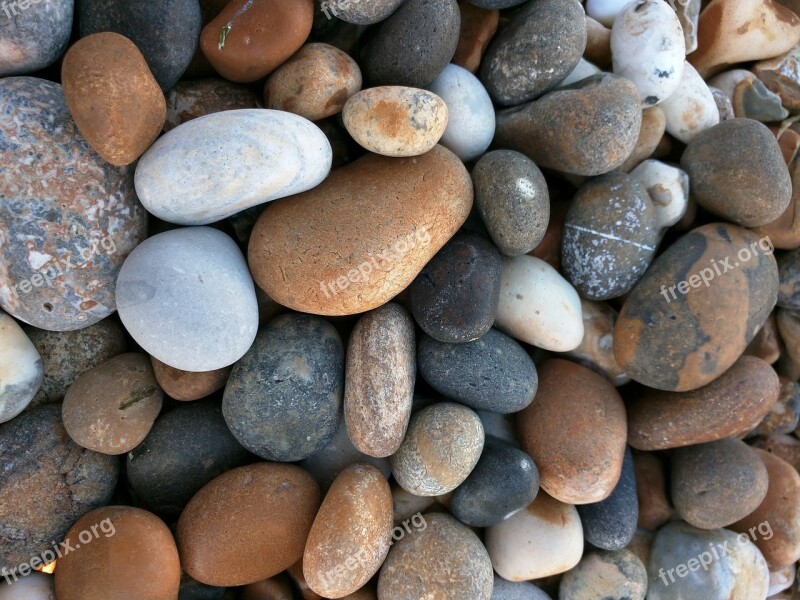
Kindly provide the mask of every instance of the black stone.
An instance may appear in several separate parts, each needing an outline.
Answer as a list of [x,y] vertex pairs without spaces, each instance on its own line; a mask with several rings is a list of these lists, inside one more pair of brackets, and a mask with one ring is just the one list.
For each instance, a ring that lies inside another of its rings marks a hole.
[[223,600],[228,589],[224,587],[209,586],[196,581],[185,575],[182,578],[179,593],[178,600]]

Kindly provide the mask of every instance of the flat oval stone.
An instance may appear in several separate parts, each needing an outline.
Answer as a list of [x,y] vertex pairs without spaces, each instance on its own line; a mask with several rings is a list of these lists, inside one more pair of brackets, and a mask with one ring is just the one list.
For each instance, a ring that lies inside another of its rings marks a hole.
[[82,515],[109,502],[116,489],[119,472],[119,461],[116,457],[100,454],[79,447],[70,439],[62,423],[60,407],[54,406],[43,406],[23,413],[9,422],[0,424],[0,464],[4,465],[3,477],[0,481],[0,522],[14,525],[0,530],[0,544],[3,550],[0,560],[0,569],[12,571],[49,551],[52,556],[54,540],[62,540],[69,529]]
[[[0,307],[16,318],[42,329],[59,331],[81,329],[99,321],[116,310],[115,283],[123,259],[145,238],[146,214],[135,194],[131,169],[113,167],[97,155],[79,132],[70,114],[60,85],[32,77],[13,77],[0,80],[0,112],[8,116],[0,127],[0,145],[6,149],[0,156],[0,164],[4,164],[0,180],[0,237],[8,241],[0,250]],[[36,161],[19,160],[26,156],[36,156]]]
[[146,506],[158,513],[177,516],[191,499],[203,486],[222,473],[251,461],[253,457],[236,440],[228,429],[218,403],[209,401],[204,401],[179,406],[158,418],[144,441],[127,455],[127,480],[136,496]]
[[691,64],[686,61],[678,87],[661,105],[666,117],[666,131],[671,135],[682,142],[687,144],[700,133],[720,122],[720,114],[715,100],[709,87]]
[[490,600],[492,596],[493,577],[492,566],[486,550],[477,535],[448,515],[440,513],[428,513],[423,516],[425,525],[422,529],[415,530],[397,541],[390,552],[381,570],[378,581],[378,599],[415,600],[426,597],[444,600]]
[[195,579],[205,584],[225,587],[245,585],[271,577],[283,571],[300,559],[315,516],[320,505],[319,487],[309,474],[298,466],[263,462],[230,470],[211,481],[194,496],[182,513],[177,525],[176,534],[183,569]]
[[[97,509],[85,515],[75,523],[67,534],[65,543],[75,550],[59,558],[55,584],[57,598],[67,600],[105,600],[119,594],[121,590],[141,600],[170,600],[176,598],[180,587],[181,567],[176,544],[171,532],[160,518],[144,510],[128,506],[109,506]],[[86,530],[94,533],[91,543],[82,542]],[[108,568],[108,564],[115,564],[115,569]]]
[[544,238],[550,218],[550,199],[546,180],[537,165],[521,153],[511,150],[495,150],[482,156],[471,172],[475,190],[475,204],[490,236],[500,251],[507,256],[526,254],[538,246]]
[[[262,214],[253,230],[248,252],[248,259],[255,281],[275,301],[294,310],[327,315],[343,315],[359,313],[381,306],[408,286],[425,265],[465,222],[472,205],[472,184],[463,163],[446,148],[438,146],[418,158],[399,160],[373,155],[367,155],[334,172],[320,185],[314,189],[272,206]],[[305,231],[309,235],[298,237],[298,231]]]
[[452,63],[463,67],[472,73],[476,73],[479,67],[486,49],[496,32],[499,24],[499,13],[498,9],[481,8],[472,3],[459,3],[461,22],[459,38],[455,54],[452,59]]
[[[633,151],[638,140],[642,119],[640,100],[635,86],[628,80],[613,74],[601,73],[587,78],[570,86],[553,91],[533,102],[497,112],[495,145],[524,153],[539,166],[575,175],[594,176],[610,172],[623,164]],[[541,139],[547,139],[549,144],[540,144]]]
[[[3,54],[0,58],[0,77],[31,73],[38,71],[56,62],[63,52],[69,40],[73,22],[74,0],[48,0],[46,7],[35,7],[11,4],[5,12],[5,17],[0,23],[0,38],[4,40]],[[38,4],[42,0],[34,0],[32,4]]]
[[344,393],[344,417],[350,438],[358,450],[374,457],[387,457],[397,451],[405,435],[411,413],[416,372],[416,354],[414,324],[406,310],[396,303],[389,303],[361,317],[353,329],[348,343]]
[[392,472],[396,480],[404,489],[418,496],[439,496],[452,491],[465,481],[477,463],[484,446],[484,430],[479,418],[471,409],[458,404],[445,402],[429,406],[412,415],[407,434],[400,448],[391,458]]
[[14,319],[4,313],[0,313],[0,424],[12,419],[22,412],[36,395],[42,383],[44,375],[42,360],[35,346]]
[[167,110],[164,131],[169,131],[186,122],[200,117],[219,112],[240,109],[254,109],[258,107],[256,95],[250,88],[217,78],[204,79],[178,82],[166,95]]
[[534,402],[517,416],[517,428],[522,448],[533,458],[540,471],[541,487],[556,499],[572,504],[594,503],[609,497],[620,478],[625,451],[627,430],[624,404],[614,386],[604,377],[585,367],[560,359],[552,359],[539,368],[539,388]]
[[632,552],[626,548],[613,551],[596,551],[586,554],[575,568],[564,574],[559,585],[559,597],[574,600],[619,599],[632,600],[644,600],[647,592],[647,570],[641,560]]
[[123,35],[135,43],[146,59],[154,76],[163,90],[168,91],[181,77],[189,65],[196,49],[201,27],[201,9],[197,0],[163,0],[157,3],[138,6],[134,11],[126,0],[113,0],[101,2],[94,0],[76,0],[77,18],[81,37],[108,31]]
[[605,303],[589,301],[581,298],[581,306],[584,328],[584,335],[580,344],[574,349],[566,353],[566,356],[604,375],[616,386],[630,382],[630,378],[624,373],[617,362],[613,352],[613,331],[617,316],[617,312]]
[[122,323],[133,338],[146,352],[172,367],[194,371],[208,371],[228,366],[243,356],[255,338],[258,325],[258,308],[253,283],[241,252],[231,238],[217,230],[205,227],[176,229],[155,235],[138,246],[125,262],[118,278],[117,300]]
[[475,410],[487,410],[504,414],[517,412],[528,406],[533,400],[537,390],[538,380],[534,362],[523,348],[511,338],[497,330],[492,329],[476,340],[465,343],[451,343],[441,342],[426,335],[420,339],[418,354],[419,371],[427,383],[441,394]]
[[655,260],[647,273],[630,293],[618,317],[614,332],[614,350],[621,367],[633,379],[652,388],[673,391],[685,391],[698,388],[716,379],[735,362],[764,323],[776,302],[778,285],[777,264],[771,252],[751,231],[730,224],[713,223],[697,228],[680,238]]
[[330,169],[333,154],[330,144],[320,129],[305,119],[287,112],[259,109],[243,109],[220,112],[195,119],[172,130],[163,136],[143,155],[136,168],[135,181],[137,194],[148,211],[166,221],[186,225],[201,225],[215,222],[257,205],[311,189],[324,180]]
[[492,41],[484,57],[481,68],[481,78],[493,99],[501,105],[516,105],[532,100],[556,87],[577,65],[585,49],[587,40],[584,12],[579,2],[558,0],[541,0],[524,6]]
[[495,574],[492,595],[492,600],[551,600],[550,596],[538,587],[528,582],[510,582]]
[[150,356],[154,373],[158,384],[169,397],[181,401],[191,401],[203,398],[223,388],[226,383],[231,371],[231,367],[224,367],[216,370],[195,372],[181,370],[170,366]]
[[245,448],[267,460],[287,462],[299,461],[322,449],[332,438],[338,425],[342,402],[344,367],[344,352],[341,340],[335,328],[322,318],[310,315],[286,314],[275,318],[260,332],[251,348],[236,364],[226,385],[222,407],[226,422],[236,438]]
[[67,433],[80,446],[105,454],[117,455],[126,453],[137,446],[145,439],[162,407],[163,391],[158,387],[148,356],[138,353],[127,353],[119,355],[79,376],[66,392],[62,407],[62,416]]
[[303,570],[306,582],[313,591],[326,597],[339,598],[358,591],[378,572],[392,544],[393,515],[391,494],[388,482],[377,469],[368,465],[352,465],[337,477],[322,503],[310,531],[303,556]]
[[321,0],[321,9],[329,18],[333,16],[346,22],[361,25],[369,25],[385,20],[402,4],[403,0],[361,0],[357,2],[350,0]]
[[367,80],[376,85],[396,85],[422,88],[432,82],[444,69],[454,55],[458,42],[460,27],[460,14],[456,0],[406,0],[393,14],[380,23],[364,43],[360,64]]
[[442,136],[448,123],[448,108],[443,100],[434,93],[415,88],[395,86],[383,86],[363,90],[350,97],[343,109],[342,116],[345,127],[355,141],[368,150],[381,155],[397,157],[418,156],[431,150]]

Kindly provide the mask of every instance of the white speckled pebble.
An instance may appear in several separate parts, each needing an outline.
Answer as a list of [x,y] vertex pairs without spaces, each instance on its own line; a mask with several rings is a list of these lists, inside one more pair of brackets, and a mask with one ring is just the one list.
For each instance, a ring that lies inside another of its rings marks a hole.
[[673,94],[660,105],[665,114],[666,120],[666,131],[680,141],[687,144],[700,132],[719,123],[719,112],[715,100],[709,87],[691,64],[686,61],[679,86]]
[[680,169],[656,160],[651,159],[643,162],[630,173],[631,178],[643,184],[652,199],[656,214],[657,225],[663,235],[665,229],[677,223],[685,214],[688,206],[689,188],[689,179],[687,174]]
[[146,209],[164,221],[186,225],[201,225],[215,222],[254,206],[311,189],[324,180],[330,169],[332,161],[332,149],[324,133],[310,121],[288,112],[263,109],[240,109],[211,114],[187,122],[166,133],[142,156],[136,168],[135,179],[136,192]]
[[43,367],[40,355],[33,344],[19,325],[12,317],[4,313],[0,313],[0,424],[12,419],[23,411],[37,393],[43,380]]

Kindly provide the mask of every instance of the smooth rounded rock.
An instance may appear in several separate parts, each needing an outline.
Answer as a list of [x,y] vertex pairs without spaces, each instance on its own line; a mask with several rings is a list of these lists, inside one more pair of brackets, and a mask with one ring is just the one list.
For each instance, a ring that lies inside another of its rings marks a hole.
[[455,54],[452,59],[452,63],[463,67],[472,73],[476,73],[479,67],[486,49],[496,32],[499,24],[499,13],[498,9],[482,8],[470,2],[459,3],[459,8],[461,16],[461,25],[458,43]]
[[69,40],[73,24],[74,0],[48,0],[44,6],[35,6],[43,0],[35,0],[29,3],[7,5],[0,23],[0,37],[3,41],[4,48],[0,60],[0,76],[5,77],[36,72],[56,62],[62,54]]
[[23,411],[37,394],[42,383],[44,375],[42,360],[35,346],[14,319],[4,313],[0,313],[0,423],[11,420]]
[[720,119],[719,110],[709,87],[691,64],[686,61],[678,87],[661,105],[666,117],[666,131],[671,135],[682,142],[687,144],[701,132],[719,123]]
[[587,15],[607,27],[611,27],[617,17],[624,7],[628,4],[630,0],[586,0],[585,5]]
[[333,16],[346,22],[361,25],[369,25],[385,20],[402,4],[403,0],[360,0],[356,2],[349,0],[322,0],[319,5],[326,16]]
[[688,208],[690,183],[688,175],[683,170],[657,160],[645,160],[630,172],[631,178],[644,186],[648,193],[654,206],[657,225],[660,236],[664,234],[666,229],[678,223],[686,214]]
[[630,172],[643,161],[653,156],[664,138],[664,134],[666,130],[666,116],[661,106],[655,105],[643,109],[642,114],[642,123],[636,144],[632,152],[618,169],[621,172],[626,173]]
[[216,370],[195,372],[181,370],[170,366],[151,356],[152,367],[158,384],[169,397],[181,401],[191,401],[203,398],[223,388],[226,383],[231,371],[231,367],[224,367]]
[[603,374],[616,386],[622,385],[629,382],[630,378],[624,373],[617,362],[613,352],[613,331],[617,316],[617,312],[605,303],[591,301],[581,298],[581,306],[584,328],[584,335],[580,344],[574,349],[565,354],[578,362]]
[[551,600],[550,596],[532,583],[526,582],[510,582],[495,574],[494,583],[491,600]]
[[219,78],[208,78],[204,79],[178,82],[166,95],[167,110],[164,130],[169,131],[188,121],[211,114],[224,111],[240,109],[253,109],[258,107],[255,93],[245,86],[235,84]]
[[634,553],[626,548],[608,552],[597,551],[586,554],[578,565],[563,576],[559,585],[559,600],[644,600],[647,592],[648,582],[646,567]]
[[672,519],[674,510],[667,496],[666,485],[666,471],[662,460],[656,453],[633,451],[633,459],[639,508],[638,527],[648,531],[655,531]]

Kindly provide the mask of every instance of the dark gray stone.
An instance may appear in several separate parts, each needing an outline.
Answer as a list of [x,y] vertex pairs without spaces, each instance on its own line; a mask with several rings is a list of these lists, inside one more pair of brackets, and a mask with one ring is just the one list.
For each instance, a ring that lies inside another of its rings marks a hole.
[[324,14],[330,18],[335,17],[349,23],[361,25],[368,25],[380,22],[387,18],[402,4],[403,0],[374,0],[364,1],[342,0],[321,0],[320,7]]
[[501,10],[522,4],[529,0],[469,0],[470,3],[481,8],[492,9],[497,9]]
[[4,47],[0,53],[0,78],[10,75],[27,74],[42,69],[57,61],[65,49],[72,30],[74,7],[74,0],[30,0],[26,9],[19,8],[19,3],[9,0],[0,4],[0,38]]
[[796,249],[780,254],[777,258],[779,273],[779,284],[777,305],[781,307],[795,310],[800,308],[800,249]]

